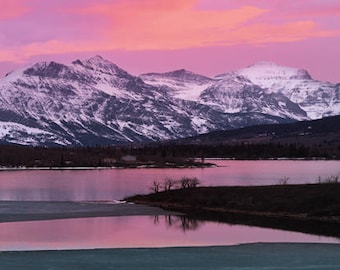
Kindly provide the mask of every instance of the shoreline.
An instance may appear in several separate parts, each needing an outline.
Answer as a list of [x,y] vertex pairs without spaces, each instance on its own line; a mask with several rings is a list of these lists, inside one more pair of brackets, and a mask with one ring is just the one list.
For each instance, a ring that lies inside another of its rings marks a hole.
[[83,166],[76,167],[78,166],[70,167],[0,167],[0,172],[5,171],[37,171],[42,170],[40,171],[67,170],[73,170],[77,171],[86,170],[100,170],[123,169],[159,169],[174,168],[183,169],[194,168],[192,169],[199,168],[208,168],[219,167],[215,164],[211,163],[207,163],[203,165],[202,164],[196,165],[171,165],[173,164],[165,165],[156,165],[158,164],[149,165],[143,164],[145,165],[138,165],[132,164],[124,166],[112,166],[104,167],[106,166],[94,167],[81,167]]
[[[62,166],[64,167],[52,166],[40,167],[36,166],[32,167],[28,166],[6,167],[0,167],[0,172],[15,171],[40,171],[69,170],[79,171],[84,170],[100,170],[123,169],[159,169],[176,168],[181,169],[194,168],[208,168],[221,167],[215,164],[207,162],[208,163],[186,164],[172,164],[172,163],[160,165],[161,164],[128,164],[116,166]],[[225,158],[205,158],[205,160],[210,161],[219,161],[223,160],[228,161],[339,161],[339,159],[313,158],[261,158],[247,159]]]

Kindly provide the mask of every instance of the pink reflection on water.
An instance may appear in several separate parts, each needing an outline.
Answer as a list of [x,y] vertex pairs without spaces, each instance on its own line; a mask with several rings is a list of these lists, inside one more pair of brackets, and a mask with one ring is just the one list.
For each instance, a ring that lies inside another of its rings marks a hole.
[[283,177],[289,177],[288,184],[299,183],[316,183],[319,176],[323,178],[340,173],[340,161],[294,161],[290,160],[278,161],[248,161],[226,160],[211,160],[221,167],[214,168],[156,169],[149,168],[133,169],[87,170],[62,170],[32,171],[0,171],[0,200],[41,201],[58,201],[109,200],[119,200],[135,194],[148,193],[153,180],[161,181],[168,177],[174,179],[179,179],[184,176],[195,177],[201,180],[202,185],[209,186],[234,185],[261,185],[278,184]]
[[183,230],[183,223],[178,217],[171,217],[171,221],[169,224],[169,217],[161,216],[157,217],[145,216],[133,216],[131,217],[115,217],[91,218],[56,220],[4,223],[0,223],[0,250],[4,251],[15,250],[48,250],[71,249],[116,248],[145,247],[197,246],[226,245],[232,245],[244,243],[265,242],[293,242],[334,243],[340,243],[340,239],[310,235],[300,233],[245,226],[241,225],[233,225],[210,222],[195,222],[184,225],[185,230]]

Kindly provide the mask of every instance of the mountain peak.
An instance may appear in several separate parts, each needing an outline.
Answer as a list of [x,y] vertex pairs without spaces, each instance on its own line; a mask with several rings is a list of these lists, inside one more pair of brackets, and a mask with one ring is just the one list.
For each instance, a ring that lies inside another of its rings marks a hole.
[[97,55],[90,58],[86,59],[82,61],[80,61],[84,64],[95,66],[114,66],[118,67],[115,64],[99,55]]
[[194,81],[200,83],[207,83],[213,80],[214,79],[189,71],[185,69],[180,69],[172,71],[163,73],[150,73],[142,74],[140,78],[144,79],[152,77],[159,78],[165,78],[178,80],[183,81]]
[[258,62],[251,66],[260,67],[272,67],[279,66],[275,63],[270,61],[262,61]]
[[176,70],[164,73],[162,74],[169,76],[181,76],[190,74],[190,75],[195,73],[188,71],[185,69],[179,69],[177,70]]
[[98,72],[112,75],[125,76],[129,76],[128,72],[122,69],[112,62],[106,59],[99,55],[97,55],[88,59],[82,60],[82,61],[78,59],[78,60],[72,62],[73,65],[79,65],[87,69]]
[[[84,65],[84,63],[88,63],[90,64],[97,65],[101,63],[105,63],[109,62],[109,63],[111,62],[105,59],[101,56],[99,55],[95,55],[97,56],[94,56],[90,58],[82,60],[76,59],[78,60],[73,61],[72,64],[79,65]],[[111,64],[113,64],[112,62]]]
[[284,66],[281,66],[275,63],[271,62],[260,62],[240,70],[236,72],[256,83],[260,81],[279,80],[293,80],[291,79],[300,80],[311,80],[312,78],[307,70]]
[[100,55],[96,55],[92,57],[88,60],[92,60],[101,61],[106,60]]
[[99,55],[95,55],[97,56],[94,56],[88,59],[84,60],[84,62],[92,63],[93,64],[98,64],[107,63],[114,64],[112,63],[108,60]]
[[194,74],[194,73],[189,71],[185,69],[180,69],[176,70],[162,73],[149,73],[141,74],[141,76],[150,76],[167,77],[181,77],[185,75]]

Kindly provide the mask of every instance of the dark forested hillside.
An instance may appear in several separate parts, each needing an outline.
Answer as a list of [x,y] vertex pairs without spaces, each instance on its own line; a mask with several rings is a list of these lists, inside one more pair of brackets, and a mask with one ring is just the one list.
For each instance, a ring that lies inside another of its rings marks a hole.
[[191,166],[194,158],[224,158],[247,159],[306,158],[340,159],[340,116],[319,120],[276,125],[267,125],[250,127],[231,131],[219,131],[187,139],[147,144],[135,144],[120,146],[72,147],[58,147],[54,148],[21,146],[15,145],[0,145],[0,166],[7,167],[17,166],[40,167],[105,166],[125,166],[132,167],[141,165],[160,166]]
[[335,116],[316,120],[295,122],[293,123],[281,124],[259,125],[247,127],[239,129],[213,132],[177,141],[184,143],[193,143],[214,144],[222,142],[228,144],[242,141],[255,143],[262,142],[279,142],[283,143],[288,142],[300,142],[305,144],[309,141],[313,141],[318,143],[327,141],[336,140],[339,142],[340,130],[340,116]]

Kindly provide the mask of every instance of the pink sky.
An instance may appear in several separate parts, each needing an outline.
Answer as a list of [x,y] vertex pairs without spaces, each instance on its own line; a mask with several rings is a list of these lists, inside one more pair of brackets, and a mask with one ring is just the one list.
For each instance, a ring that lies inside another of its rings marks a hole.
[[315,79],[340,83],[340,0],[303,0],[297,1],[275,0],[117,0],[12,0],[0,3],[0,76],[13,69],[38,61],[55,61],[68,63],[76,59],[83,59],[99,54],[135,75],[145,72],[157,71],[162,72],[182,68],[207,75],[214,75],[241,68],[262,61],[272,61],[278,64],[307,69]]

